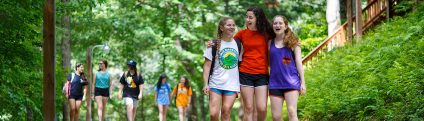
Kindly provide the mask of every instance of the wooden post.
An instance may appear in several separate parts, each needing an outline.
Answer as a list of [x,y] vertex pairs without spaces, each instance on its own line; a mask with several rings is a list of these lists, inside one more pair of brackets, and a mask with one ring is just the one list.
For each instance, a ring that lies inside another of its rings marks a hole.
[[356,35],[359,39],[362,35],[362,22],[363,24],[362,17],[362,11],[361,4],[361,0],[356,0]]
[[44,12],[43,21],[43,81],[43,117],[45,121],[54,121],[55,119],[55,0],[45,0],[43,12]]
[[346,5],[347,11],[347,18],[348,22],[347,26],[348,36],[348,41],[351,41],[353,37],[353,33],[352,20],[353,19],[352,16],[352,0],[346,0],[347,2],[347,7]]
[[388,22],[391,17],[391,8],[392,10],[391,6],[392,4],[391,5],[391,0],[386,0],[386,7],[387,5],[386,10],[386,11],[387,20]]
[[91,95],[92,79],[92,70],[91,61],[92,57],[91,56],[92,50],[91,48],[93,47],[88,47],[87,50],[86,57],[87,63],[86,61],[87,73],[87,77],[88,85],[85,96],[86,96],[87,111],[86,114],[86,121],[92,121],[91,118],[92,120],[91,113]]

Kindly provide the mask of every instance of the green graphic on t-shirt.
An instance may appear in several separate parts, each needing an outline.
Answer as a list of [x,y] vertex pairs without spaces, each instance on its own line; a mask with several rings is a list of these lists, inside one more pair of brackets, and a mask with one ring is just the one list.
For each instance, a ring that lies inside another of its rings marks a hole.
[[238,55],[236,54],[237,52],[235,49],[231,48],[223,48],[225,49],[221,50],[219,56],[220,56],[220,60],[219,63],[222,68],[227,69],[232,69],[236,67],[238,63],[237,64],[238,59]]

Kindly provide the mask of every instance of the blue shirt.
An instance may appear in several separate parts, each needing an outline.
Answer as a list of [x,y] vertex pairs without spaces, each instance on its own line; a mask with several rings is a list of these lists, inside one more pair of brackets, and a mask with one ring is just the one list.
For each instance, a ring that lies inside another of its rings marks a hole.
[[164,83],[166,84],[162,84],[159,90],[157,87],[158,86],[155,86],[155,90],[157,93],[157,98],[156,100],[158,104],[163,105],[169,105],[170,103],[169,95],[170,93],[171,92],[169,83]]
[[96,74],[96,80],[95,87],[100,88],[109,88],[110,84],[110,74],[108,72],[104,72],[98,71]]

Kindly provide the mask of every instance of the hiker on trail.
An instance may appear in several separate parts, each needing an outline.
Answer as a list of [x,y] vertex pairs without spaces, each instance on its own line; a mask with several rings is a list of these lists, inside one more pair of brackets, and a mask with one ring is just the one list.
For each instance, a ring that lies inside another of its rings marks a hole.
[[169,83],[167,83],[167,76],[164,74],[162,74],[159,79],[156,86],[155,87],[155,104],[157,104],[159,111],[159,120],[162,121],[166,121],[166,117],[167,109],[170,103],[171,94],[171,90],[170,87],[171,87]]
[[179,114],[179,120],[181,121],[185,121],[186,117],[185,118],[188,106],[189,107],[191,101],[192,89],[190,86],[188,78],[186,76],[182,76],[180,79],[180,82],[175,86],[173,90],[172,95],[176,95],[175,99],[177,108],[178,108]]
[[137,106],[138,108],[138,103],[141,98],[142,100],[142,93],[144,81],[141,75],[137,73],[137,69],[136,67],[137,63],[133,60],[131,60],[127,62],[128,67],[128,71],[125,71],[123,75],[121,76],[120,80],[120,84],[119,88],[118,97],[120,100],[123,97],[126,106],[127,116],[128,121],[135,121]]
[[301,57],[301,49],[299,45],[299,40],[288,26],[288,20],[284,16],[276,15],[273,20],[273,29],[276,35],[276,37],[270,41],[269,47],[270,57],[270,73],[269,88],[269,92],[271,103],[272,119],[275,121],[282,121],[282,106],[285,99],[286,101],[288,116],[290,121],[298,121],[297,112],[297,103],[300,92],[302,94],[306,93],[306,88],[304,76],[304,72]]
[[205,62],[203,68],[203,72],[204,86],[203,91],[205,94],[209,94],[209,101],[210,117],[211,121],[216,121],[220,120],[225,121],[230,121],[231,112],[234,102],[240,90],[239,75],[238,63],[240,59],[241,45],[239,41],[233,39],[236,27],[233,19],[226,17],[219,21],[217,29],[217,40],[213,40],[215,44],[210,48],[206,48],[204,52]]
[[112,78],[109,72],[107,71],[108,63],[106,60],[102,60],[99,64],[99,70],[94,75],[95,79],[93,81],[93,85],[92,90],[93,94],[91,94],[93,100],[95,100],[97,104],[98,110],[97,108],[98,116],[98,120],[100,121],[104,121],[104,119],[106,112],[106,105],[110,97],[110,93],[111,93],[113,88],[112,83]]
[[[246,121],[256,120],[260,121],[264,121],[266,117],[267,106],[268,86],[269,77],[268,66],[268,51],[267,40],[275,36],[273,31],[271,25],[267,19],[262,9],[254,7],[247,9],[246,16],[246,25],[247,29],[244,29],[238,32],[233,38],[240,40],[243,45],[243,54],[242,56],[243,60],[240,65],[240,75],[241,93],[243,101],[243,120]],[[256,111],[257,115],[254,115],[254,108]]]
[[65,89],[66,93],[66,97],[67,97],[69,101],[69,105],[71,109],[70,112],[70,121],[78,121],[80,108],[81,107],[81,103],[83,99],[86,92],[87,87],[83,87],[88,84],[86,77],[84,76],[83,69],[84,69],[82,64],[77,64],[75,67],[75,72],[71,73],[67,78],[67,81],[65,85],[70,85]]

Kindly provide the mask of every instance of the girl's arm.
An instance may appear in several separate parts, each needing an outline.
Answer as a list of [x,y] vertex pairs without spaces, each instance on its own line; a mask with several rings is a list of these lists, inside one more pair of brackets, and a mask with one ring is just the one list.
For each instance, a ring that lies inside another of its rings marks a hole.
[[209,75],[212,62],[212,61],[206,58],[205,57],[205,62],[203,66],[203,74],[204,86],[203,90],[204,94],[208,94],[209,90],[208,85],[207,87],[208,83]]
[[93,76],[94,78],[92,83],[91,94],[91,98],[95,99],[94,98],[94,94],[95,90],[96,80],[97,79],[96,76],[97,73],[94,73]]
[[118,99],[120,99],[121,101],[123,93],[123,89],[124,85],[122,84],[120,84],[119,87],[118,95]]
[[112,76],[110,74],[109,77],[109,84],[110,82],[109,87],[109,91],[110,93],[109,98],[112,96],[110,96],[112,93],[113,89],[113,85],[111,84],[113,84],[112,80]]
[[143,94],[143,84],[140,84],[139,86],[139,90],[140,92],[138,96],[138,99],[141,99]]
[[302,63],[301,53],[301,49],[300,46],[296,46],[294,51],[295,57],[296,67],[300,77],[301,83],[301,92],[302,94],[306,94],[306,88],[304,76],[304,71]]

